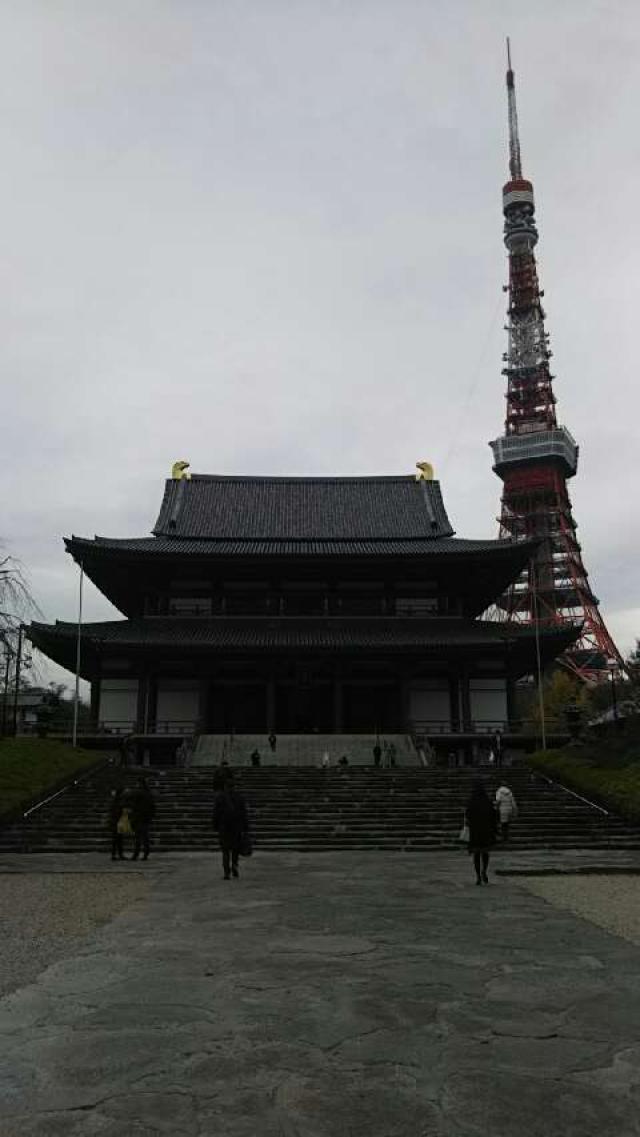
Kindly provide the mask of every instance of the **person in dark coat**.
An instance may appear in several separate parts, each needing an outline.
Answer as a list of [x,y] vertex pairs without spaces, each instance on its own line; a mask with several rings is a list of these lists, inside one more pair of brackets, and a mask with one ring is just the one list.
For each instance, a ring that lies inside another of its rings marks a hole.
[[261,763],[261,757],[260,753],[258,749],[254,749],[251,755],[251,763],[253,767],[260,767]]
[[214,792],[221,791],[224,787],[226,783],[233,775],[227,760],[224,758],[220,765],[220,767],[215,770],[213,776],[213,788]]
[[233,779],[229,778],[221,791],[216,794],[213,812],[213,829],[217,831],[222,854],[224,879],[228,880],[232,874],[235,879],[239,876],[238,863],[241,845],[248,832],[248,815],[244,797],[240,791],[236,789]]
[[268,740],[272,754],[276,752],[277,744],[277,737],[273,729],[268,736]]
[[382,752],[381,747],[377,741],[373,748],[374,765],[376,768],[380,767],[381,758]]
[[147,860],[150,852],[149,829],[155,815],[155,801],[145,778],[141,777],[132,800],[132,826],[134,833],[134,851],[131,859],[138,859],[142,847],[143,855],[143,860]]
[[493,804],[489,798],[483,780],[475,779],[472,784],[471,794],[465,809],[465,819],[469,829],[468,853],[473,854],[477,885],[489,884],[487,873],[491,850],[495,844],[498,824],[497,814]]
[[115,791],[112,798],[109,809],[109,829],[111,837],[111,858],[114,862],[117,859],[124,860],[124,834],[118,831],[118,823],[122,815],[125,804],[124,787],[118,787]]

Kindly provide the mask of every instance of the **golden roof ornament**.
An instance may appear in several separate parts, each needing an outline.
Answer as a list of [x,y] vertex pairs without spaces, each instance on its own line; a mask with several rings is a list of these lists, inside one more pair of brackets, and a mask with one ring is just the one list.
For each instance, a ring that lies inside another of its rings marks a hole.
[[190,464],[188,461],[180,460],[173,463],[171,476],[173,480],[181,480],[185,479],[188,480],[192,477],[188,470]]
[[416,465],[418,472],[415,476],[416,482],[425,481],[430,481],[434,479],[434,468],[429,462],[425,461],[416,462]]

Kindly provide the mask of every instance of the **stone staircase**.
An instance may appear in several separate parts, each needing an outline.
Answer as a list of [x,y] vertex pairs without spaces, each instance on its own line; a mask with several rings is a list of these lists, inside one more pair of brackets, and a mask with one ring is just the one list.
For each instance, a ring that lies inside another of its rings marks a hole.
[[[266,734],[245,734],[239,735],[208,734],[199,736],[196,748],[189,764],[191,768],[218,765],[225,758],[233,767],[251,766],[250,757],[254,750],[258,750],[263,765],[274,764],[290,767],[320,767],[324,752],[329,754],[331,766],[335,766],[342,755],[346,755],[350,766],[371,766],[373,761],[372,752],[376,742],[375,734],[285,734],[277,736],[276,751],[272,753]],[[411,737],[403,734],[379,736],[381,748],[385,743],[395,745],[397,766],[418,766],[420,762]]]
[[[473,773],[467,770],[447,771],[416,767],[391,770],[357,767],[324,771],[318,768],[271,766],[238,770],[236,779],[248,802],[256,850],[322,851],[346,849],[375,850],[432,850],[458,847],[457,839]],[[512,787],[519,805],[519,817],[513,828],[513,848],[531,849],[640,848],[640,833],[614,818],[606,820],[601,813],[562,790],[539,781],[531,782],[527,769],[510,769],[504,779]],[[0,851],[65,852],[108,851],[106,816],[110,795],[115,784],[135,784],[137,772],[105,768],[57,797],[22,823],[0,830]],[[216,839],[211,827],[213,794],[211,769],[169,769],[149,776],[158,806],[152,837],[154,852],[215,849]],[[486,774],[488,789],[493,793],[499,781],[495,774]]]

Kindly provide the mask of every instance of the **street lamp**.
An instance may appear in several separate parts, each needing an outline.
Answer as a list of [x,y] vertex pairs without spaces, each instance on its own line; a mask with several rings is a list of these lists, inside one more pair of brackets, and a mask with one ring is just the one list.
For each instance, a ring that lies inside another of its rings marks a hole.
[[618,705],[617,698],[616,677],[618,669],[618,665],[616,659],[610,659],[608,663],[610,671],[611,687],[611,708],[613,719],[614,729],[618,731],[619,725]]

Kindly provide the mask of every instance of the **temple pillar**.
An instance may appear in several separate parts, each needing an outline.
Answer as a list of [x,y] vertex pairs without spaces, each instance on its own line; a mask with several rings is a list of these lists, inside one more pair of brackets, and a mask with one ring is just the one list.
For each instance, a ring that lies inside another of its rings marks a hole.
[[97,729],[99,726],[99,712],[100,704],[101,682],[100,677],[91,682],[90,707],[91,724]]
[[343,729],[343,686],[341,678],[335,676],[333,686],[333,728],[335,733],[341,733]]
[[513,729],[513,725],[516,718],[516,699],[515,684],[514,679],[510,676],[506,676],[506,699],[508,726],[509,729]]
[[472,722],[469,675],[468,669],[464,669],[459,679],[461,707],[462,729],[465,732],[471,732],[473,728]]
[[448,683],[449,687],[449,709],[450,727],[453,732],[458,732],[460,728],[460,687],[459,680],[455,677],[449,677]]
[[403,731],[408,731],[412,730],[412,724],[410,720],[411,685],[408,679],[402,678],[400,684],[400,700]]
[[137,699],[136,720],[134,728],[136,733],[146,733],[148,728],[148,701],[149,679],[148,673],[145,672],[138,675],[138,688]]
[[267,680],[266,687],[266,722],[267,730],[271,731],[275,730],[276,720],[276,689],[275,678],[272,673]]
[[156,730],[157,720],[158,686],[158,677],[155,675],[150,675],[147,680],[148,688],[146,702],[145,729],[145,733],[152,733]]
[[198,721],[196,727],[196,733],[206,733],[208,728],[208,720],[209,680],[200,678],[198,686]]

